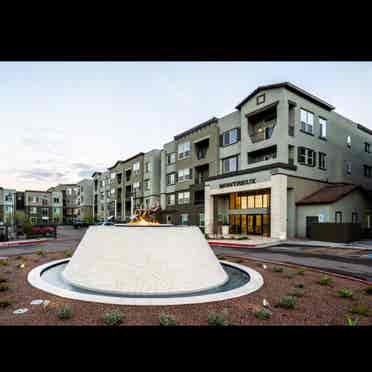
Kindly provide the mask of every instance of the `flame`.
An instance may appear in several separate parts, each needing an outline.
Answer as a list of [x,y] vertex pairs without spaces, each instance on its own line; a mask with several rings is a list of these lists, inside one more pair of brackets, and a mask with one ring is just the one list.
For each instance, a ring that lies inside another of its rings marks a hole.
[[133,220],[128,222],[128,224],[143,225],[158,225],[161,223],[157,222],[154,222],[148,221],[144,218],[141,216],[139,216],[139,217]]

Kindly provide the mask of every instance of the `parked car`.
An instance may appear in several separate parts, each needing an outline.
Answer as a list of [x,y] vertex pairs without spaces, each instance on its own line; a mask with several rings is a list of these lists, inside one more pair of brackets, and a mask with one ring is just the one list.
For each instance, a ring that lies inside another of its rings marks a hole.
[[74,228],[77,229],[83,227],[87,227],[91,225],[87,222],[79,220],[74,220],[73,223]]
[[49,226],[41,227],[40,227],[34,226],[36,227],[32,227],[31,231],[31,235],[41,235],[45,236],[49,234],[54,234],[54,228]]
[[94,225],[106,226],[110,226],[114,225],[114,223],[110,221],[106,221],[102,222],[98,222]]

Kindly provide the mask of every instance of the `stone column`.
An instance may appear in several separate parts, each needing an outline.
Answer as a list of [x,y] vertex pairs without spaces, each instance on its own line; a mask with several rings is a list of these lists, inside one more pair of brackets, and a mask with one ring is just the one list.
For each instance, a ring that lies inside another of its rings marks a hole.
[[287,176],[281,174],[271,175],[271,185],[272,183],[271,192],[271,237],[284,240],[287,239]]
[[214,213],[214,199],[213,195],[210,195],[210,187],[206,185],[205,188],[205,233],[207,234],[211,234],[213,233]]

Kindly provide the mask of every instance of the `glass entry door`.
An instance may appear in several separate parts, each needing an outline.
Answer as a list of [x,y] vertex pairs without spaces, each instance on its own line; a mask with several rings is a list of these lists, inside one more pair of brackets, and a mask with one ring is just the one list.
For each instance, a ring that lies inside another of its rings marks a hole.
[[266,214],[258,214],[254,215],[230,215],[230,234],[249,234],[264,235],[262,234],[269,235],[270,233],[270,215]]

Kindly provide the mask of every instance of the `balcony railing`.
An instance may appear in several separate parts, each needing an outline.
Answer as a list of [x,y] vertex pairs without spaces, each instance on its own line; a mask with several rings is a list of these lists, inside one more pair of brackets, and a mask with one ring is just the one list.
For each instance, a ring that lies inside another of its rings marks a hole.
[[206,158],[207,154],[207,149],[201,149],[203,150],[198,150],[196,153],[197,160],[201,160]]
[[254,134],[250,136],[253,143],[255,143],[269,139],[272,137],[273,129],[273,127],[267,127],[261,132],[259,132]]

